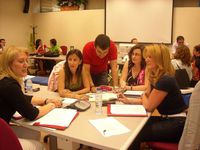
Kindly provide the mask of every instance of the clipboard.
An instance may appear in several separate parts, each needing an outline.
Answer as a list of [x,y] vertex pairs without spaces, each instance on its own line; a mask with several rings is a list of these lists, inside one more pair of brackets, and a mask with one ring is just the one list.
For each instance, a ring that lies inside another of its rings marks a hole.
[[138,117],[147,117],[148,115],[144,107],[142,106],[144,105],[135,105],[119,104],[109,104],[107,107],[107,115],[110,116],[120,116],[124,117],[125,116],[129,117],[133,116]]

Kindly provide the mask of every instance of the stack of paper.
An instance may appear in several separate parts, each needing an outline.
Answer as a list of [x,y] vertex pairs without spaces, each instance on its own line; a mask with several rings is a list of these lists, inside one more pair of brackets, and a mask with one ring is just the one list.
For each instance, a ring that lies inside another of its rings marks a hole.
[[141,96],[144,92],[145,91],[134,91],[126,90],[128,91],[124,92],[124,96],[125,95],[129,97],[137,97]]
[[123,134],[131,131],[125,126],[115,119],[111,117],[107,117],[107,118],[93,120],[89,120],[89,121],[103,136],[108,137],[110,136]]
[[147,113],[143,105],[135,105],[119,104],[110,104],[112,105],[108,105],[107,110],[107,115],[110,116],[147,116]]
[[68,127],[73,120],[78,114],[77,110],[71,109],[56,108],[54,109],[44,116],[34,122],[33,125],[37,126],[41,126],[51,128],[62,130],[63,130]]
[[[102,100],[105,101],[113,100],[117,100],[117,94],[115,93],[111,93],[107,92],[109,93],[102,93]],[[95,101],[95,93],[90,93],[88,94],[89,98],[89,101]]]
[[77,99],[71,98],[65,98],[63,99],[62,100],[62,107],[65,107],[77,101]]

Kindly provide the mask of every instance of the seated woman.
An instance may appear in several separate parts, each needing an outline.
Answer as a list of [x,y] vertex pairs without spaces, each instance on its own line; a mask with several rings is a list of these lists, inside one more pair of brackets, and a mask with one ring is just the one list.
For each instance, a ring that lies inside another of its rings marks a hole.
[[73,49],[68,52],[66,56],[66,61],[63,68],[60,70],[58,78],[58,91],[60,96],[63,97],[67,97],[79,99],[88,99],[88,97],[81,94],[84,94],[90,91],[90,87],[89,80],[83,68],[83,60],[82,62],[83,57],[81,51],[76,49]]
[[125,89],[128,90],[145,90],[147,87],[148,81],[145,75],[145,68],[146,64],[144,59],[143,56],[143,51],[144,47],[141,45],[137,45],[132,47],[128,54],[129,56],[129,61],[124,64],[120,80],[120,86]]
[[[41,39],[37,39],[36,42],[35,49],[36,47],[36,54],[39,55],[44,55],[42,54],[46,53],[46,48],[47,48],[45,44],[44,46]],[[36,74],[41,75],[45,75],[46,73],[44,67],[45,60],[37,59],[37,63],[39,64],[39,72]]]
[[[28,53],[25,49],[14,47],[16,46],[12,46],[7,49],[4,52],[0,57],[0,65],[1,63],[0,70],[0,117],[6,121],[8,124],[16,111],[24,117],[30,120],[33,120],[43,116],[56,107],[61,107],[61,103],[60,100],[38,98],[31,96],[24,95],[23,78],[27,75],[28,59]],[[42,106],[38,108],[33,105],[40,105]]]
[[181,69],[186,69],[188,76],[190,80],[192,79],[192,75],[191,60],[191,55],[190,51],[188,47],[184,45],[180,45],[182,46],[178,46],[174,55],[174,59],[171,60],[173,66],[175,70],[180,68]]
[[147,66],[148,72],[148,77],[150,84],[146,92],[139,98],[128,98],[121,94],[119,96],[119,100],[127,104],[142,104],[148,112],[153,112],[156,108],[162,116],[151,116],[132,144],[128,149],[133,149],[138,150],[141,142],[148,141],[170,142],[174,142],[178,143],[183,131],[186,115],[185,111],[187,107],[184,102],[183,98],[176,82],[174,75],[175,72],[170,59],[169,49],[165,46],[156,44],[152,45],[146,46],[144,54]]
[[192,78],[190,86],[193,87],[195,86],[200,79],[200,44],[198,45],[196,45],[193,50],[193,54],[192,65]]

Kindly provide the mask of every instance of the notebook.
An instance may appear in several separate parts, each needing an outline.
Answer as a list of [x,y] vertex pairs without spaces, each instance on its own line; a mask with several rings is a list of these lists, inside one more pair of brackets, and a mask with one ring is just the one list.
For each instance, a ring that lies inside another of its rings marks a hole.
[[141,96],[144,92],[145,91],[134,91],[128,90],[124,92],[124,95],[130,97],[137,97]]
[[56,108],[54,109],[44,116],[40,118],[33,123],[34,124],[32,125],[45,127],[52,128],[60,130],[63,130],[69,126],[73,120],[77,117],[78,113],[77,110],[71,109]]
[[136,105],[120,104],[110,104],[112,105],[108,105],[107,110],[107,115],[110,116],[147,116],[147,113],[143,105]]

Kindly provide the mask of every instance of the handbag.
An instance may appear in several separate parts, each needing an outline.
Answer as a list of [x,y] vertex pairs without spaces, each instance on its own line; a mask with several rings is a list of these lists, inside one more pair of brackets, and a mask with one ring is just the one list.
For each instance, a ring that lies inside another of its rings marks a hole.
[[186,69],[181,69],[178,65],[177,63],[178,70],[177,68],[175,71],[175,77],[177,82],[180,89],[184,89],[190,87],[190,80],[187,72]]

